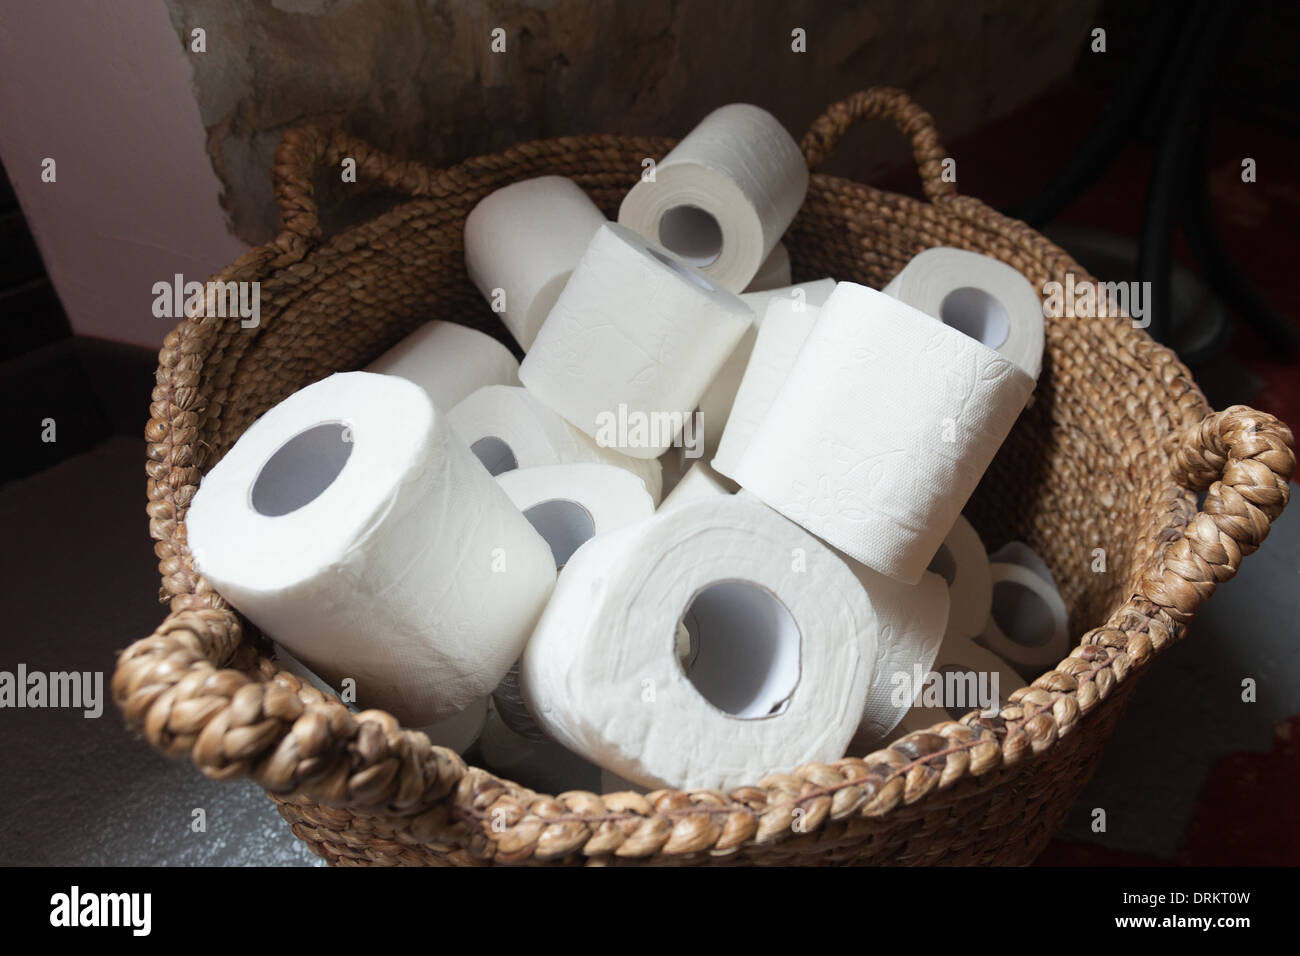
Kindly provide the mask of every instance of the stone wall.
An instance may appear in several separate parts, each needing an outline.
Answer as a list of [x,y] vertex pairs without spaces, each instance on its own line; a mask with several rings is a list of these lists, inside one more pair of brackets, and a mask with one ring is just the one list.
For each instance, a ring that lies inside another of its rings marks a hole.
[[[274,235],[276,218],[268,177],[272,153],[284,129],[303,122],[335,123],[382,148],[441,165],[527,139],[588,132],[682,135],[712,108],[730,101],[750,101],[773,111],[797,137],[829,103],[857,89],[881,83],[906,88],[933,113],[948,141],[1030,99],[1069,72],[1092,27],[1097,0],[1067,0],[1050,4],[1008,1],[878,0],[868,3],[808,2],[804,0],[534,0],[511,3],[477,0],[166,0],[173,26],[188,51],[193,29],[204,30],[206,52],[187,52],[209,149],[236,235],[256,243]],[[854,130],[826,169],[860,178],[908,155],[897,137],[879,127]],[[792,52],[793,29],[806,31],[806,53]],[[492,52],[492,31],[505,30],[506,53]]]

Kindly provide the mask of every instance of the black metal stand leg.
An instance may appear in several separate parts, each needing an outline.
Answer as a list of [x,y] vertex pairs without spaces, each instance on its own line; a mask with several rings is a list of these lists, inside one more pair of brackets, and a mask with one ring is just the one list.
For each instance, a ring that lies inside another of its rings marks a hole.
[[1039,194],[1007,210],[1008,215],[1024,221],[1036,229],[1041,229],[1096,181],[1132,137],[1142,118],[1158,85],[1165,62],[1160,52],[1173,48],[1179,35],[1186,28],[1180,22],[1186,15],[1177,4],[1165,4],[1152,22],[1148,53],[1140,58],[1124,85],[1107,106],[1083,143],[1071,151],[1063,165]]
[[1181,215],[1190,172],[1189,163],[1202,119],[1205,83],[1215,60],[1212,55],[1226,21],[1235,11],[1235,3],[1221,3],[1206,7],[1198,4],[1167,68],[1165,84],[1178,83],[1177,92],[1164,120],[1143,214],[1136,278],[1150,290],[1147,300],[1150,322],[1147,331],[1157,341],[1166,342],[1172,320],[1171,274],[1173,238]]

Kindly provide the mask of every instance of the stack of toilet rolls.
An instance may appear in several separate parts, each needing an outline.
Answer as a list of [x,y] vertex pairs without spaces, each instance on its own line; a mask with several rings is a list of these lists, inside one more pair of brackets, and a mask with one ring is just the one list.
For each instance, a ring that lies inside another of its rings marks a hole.
[[801,765],[869,751],[900,734],[1001,704],[1017,686],[1068,653],[1068,620],[1050,568],[1024,544],[1011,541],[990,557],[961,510],[1033,392],[1043,353],[1043,308],[1032,286],[1009,265],[959,249],[923,251],[882,290],[823,277],[793,283],[791,250],[780,241],[803,202],[809,179],[800,149],[773,115],[739,103],[712,112],[628,192],[613,223],[573,181],[555,175],[513,183],[484,197],[465,220],[466,271],[487,305],[483,315],[433,319],[356,372],[337,373],[302,389],[261,416],[204,479],[186,517],[194,565],[237,610],[276,641],[282,668],[356,708],[383,707],[438,745],[476,753],[495,771],[544,789],[620,787],[735,788]]

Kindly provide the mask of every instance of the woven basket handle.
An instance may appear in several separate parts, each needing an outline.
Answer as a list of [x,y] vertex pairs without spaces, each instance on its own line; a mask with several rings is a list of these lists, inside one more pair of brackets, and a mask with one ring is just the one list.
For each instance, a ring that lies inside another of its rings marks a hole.
[[1183,487],[1206,494],[1202,509],[1170,543],[1150,556],[1139,582],[1143,594],[1178,623],[1187,623],[1220,583],[1234,576],[1243,557],[1257,550],[1289,500],[1289,482],[1295,467],[1294,444],[1291,430],[1274,416],[1243,406],[1236,406],[1211,414],[1174,440],[1172,476]]
[[285,133],[276,151],[272,173],[274,196],[280,210],[281,239],[296,238],[312,243],[322,238],[318,210],[314,194],[313,173],[317,167],[339,167],[343,159],[350,158],[356,161],[357,181],[375,183],[419,197],[433,195],[432,184],[437,173],[420,163],[393,158],[362,141],[337,130],[313,126],[293,128]]
[[171,756],[188,756],[199,771],[213,779],[250,778],[270,793],[300,796],[337,807],[367,807],[414,815],[446,797],[467,771],[456,752],[432,745],[424,733],[404,729],[393,716],[377,709],[353,713],[335,697],[325,695],[287,672],[274,672],[242,638],[242,621],[214,594],[205,608],[196,595],[193,606],[172,612],[154,634],[129,646],[119,657],[112,681],[112,693],[129,726],[143,734],[154,748]]
[[810,170],[815,170],[828,158],[845,132],[857,122],[866,119],[889,119],[911,140],[913,153],[925,195],[933,202],[957,195],[955,183],[942,179],[942,162],[947,155],[931,115],[918,105],[904,91],[887,87],[874,87],[855,93],[831,106],[810,127],[800,143]]

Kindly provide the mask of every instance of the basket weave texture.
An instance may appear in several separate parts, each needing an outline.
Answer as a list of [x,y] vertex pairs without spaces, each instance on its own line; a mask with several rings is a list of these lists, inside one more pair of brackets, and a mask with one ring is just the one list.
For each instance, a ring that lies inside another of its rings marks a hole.
[[[237,319],[198,317],[183,321],[164,339],[147,430],[148,513],[169,614],[155,633],[121,652],[112,691],[129,724],[164,754],[187,756],[210,778],[251,778],[270,793],[295,834],[335,864],[1014,864],[1038,855],[1090,775],[1138,677],[1157,653],[1181,638],[1198,608],[1261,542],[1287,502],[1294,462],[1292,433],[1282,421],[1243,406],[1212,413],[1184,365],[1124,318],[1049,318],[1044,366],[1034,402],[1018,422],[966,510],[989,548],[1019,537],[1044,557],[1059,583],[1078,644],[1065,660],[1018,692],[994,719],[973,713],[872,752],[769,776],[737,790],[541,795],[474,767],[378,710],[357,714],[277,668],[263,639],[196,572],[186,544],[185,514],[202,476],[258,416],[292,392],[335,371],[359,368],[429,318],[451,319],[509,339],[465,275],[462,224],[477,200],[512,181],[549,174],[570,176],[612,217],[648,157],[663,157],[673,140],[596,134],[526,143],[440,171],[389,157],[339,132],[308,127],[285,134],[272,173],[283,226],[277,239],[242,256],[214,279],[261,282],[261,325],[244,330]],[[910,139],[928,203],[817,173],[787,237],[796,280],[831,276],[881,288],[917,252],[942,244],[984,253],[1016,267],[1034,284],[1091,278],[1066,253],[1020,222],[1005,217],[941,179],[944,150],[929,115],[896,90],[875,87],[831,106],[800,144],[814,171],[855,121],[886,117]],[[359,177],[413,197],[384,215],[323,238],[311,180],[318,167],[336,171],[344,157],[355,158]],[[1105,572],[1093,571],[1098,548],[1105,550]]]

